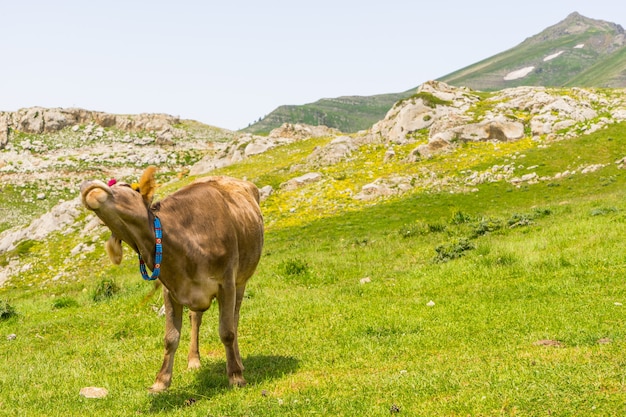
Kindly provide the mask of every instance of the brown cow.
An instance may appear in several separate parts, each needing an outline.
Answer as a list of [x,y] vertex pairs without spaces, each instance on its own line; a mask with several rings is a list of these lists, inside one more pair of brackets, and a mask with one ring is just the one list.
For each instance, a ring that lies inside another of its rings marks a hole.
[[150,391],[160,392],[170,387],[175,352],[178,346],[182,322],[183,306],[189,307],[191,322],[191,343],[188,358],[188,368],[200,367],[198,334],[203,312],[209,308],[215,296],[219,306],[219,334],[226,352],[228,378],[231,385],[244,386],[243,367],[238,347],[237,334],[240,308],[246,283],[253,274],[260,259],[263,243],[263,220],[259,206],[259,191],[253,183],[226,177],[208,177],[196,181],[156,203],[152,203],[156,185],[154,177],[155,167],[150,167],[143,173],[138,187],[134,188],[127,184],[119,183],[109,186],[99,180],[83,182],[80,187],[83,204],[103,221],[112,233],[106,244],[107,253],[114,263],[120,264],[122,256],[122,241],[129,245],[155,274],[160,269],[155,263],[158,258],[154,218],[160,219],[162,234],[162,256],[159,279],[163,286],[166,316],[165,335],[165,353],[162,366]]

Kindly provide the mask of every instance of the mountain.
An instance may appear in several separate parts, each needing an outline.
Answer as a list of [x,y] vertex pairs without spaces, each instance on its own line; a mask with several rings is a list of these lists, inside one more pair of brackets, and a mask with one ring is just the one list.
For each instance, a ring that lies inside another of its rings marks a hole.
[[[587,18],[574,11],[562,21],[525,40],[520,44],[508,50],[437,79],[451,85],[468,87],[475,90],[493,91],[522,85],[556,87],[608,87],[617,88],[626,87],[626,36],[622,27],[618,24]],[[348,133],[369,128],[383,117],[396,101],[409,97],[415,92],[415,87],[403,92],[371,96],[354,96],[320,100],[316,102],[297,106],[280,106],[261,120],[245,128],[244,132],[264,134],[286,122],[293,123],[322,124]]]
[[626,86],[626,38],[623,27],[616,24],[588,18],[574,12],[561,22],[527,39],[516,47],[454,72],[438,79],[449,84],[468,87],[478,90],[492,91],[521,85],[559,87],[604,87],[617,88]]

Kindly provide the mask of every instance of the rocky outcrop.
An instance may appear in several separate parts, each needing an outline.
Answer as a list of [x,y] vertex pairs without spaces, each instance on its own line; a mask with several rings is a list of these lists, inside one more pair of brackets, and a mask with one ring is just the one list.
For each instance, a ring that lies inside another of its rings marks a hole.
[[53,108],[31,107],[12,112],[0,112],[0,147],[2,147],[4,131],[5,135],[4,144],[8,141],[8,132],[10,128],[26,133],[38,134],[56,132],[70,126],[93,124],[105,128],[113,127],[126,132],[132,132],[149,131],[154,132],[157,136],[167,140],[184,135],[184,131],[175,127],[181,121],[178,117],[162,114],[151,114],[121,115],[75,108]]
[[272,130],[269,134],[269,138],[280,138],[293,140],[293,141],[306,139],[314,137],[331,136],[335,136],[342,133],[336,129],[321,125],[319,126],[313,126],[305,124],[297,124],[285,123],[279,127]]
[[8,251],[14,249],[17,243],[26,239],[37,240],[41,240],[46,237],[49,233],[62,230],[73,225],[76,218],[81,212],[82,207],[80,197],[73,200],[64,202],[56,206],[49,212],[34,220],[28,227],[19,229],[8,230],[0,234],[0,254]]
[[306,165],[312,167],[326,166],[335,164],[347,158],[358,148],[353,139],[347,136],[338,136],[327,145],[322,147],[317,147],[306,159]]
[[233,164],[254,155],[260,154],[279,146],[315,137],[334,136],[340,132],[335,129],[329,128],[325,126],[311,126],[304,124],[293,124],[285,123],[282,126],[271,131],[268,137],[254,135],[247,133],[239,136],[229,143],[216,144],[215,148],[215,152],[208,154],[192,167],[190,171],[190,175],[200,175],[205,174],[213,170]]
[[0,150],[4,149],[8,143],[9,135],[9,125],[8,116],[5,114],[0,113]]
[[[418,146],[407,161],[414,161],[448,151],[456,147],[457,143],[476,141],[491,141],[502,142],[519,140],[529,135],[534,139],[557,140],[595,131],[610,123],[626,120],[626,116],[621,99],[602,94],[593,90],[574,88],[564,94],[559,90],[540,87],[521,87],[506,89],[496,93],[484,102],[491,109],[483,114],[476,106],[481,100],[477,92],[464,88],[453,87],[441,82],[431,81],[419,87],[413,97],[399,102],[388,112],[385,118],[373,126],[370,134],[386,143],[407,143],[426,136],[429,143]],[[599,118],[598,108],[610,112],[610,117]],[[578,126],[578,130],[570,129]]]
[[[414,96],[396,103],[388,113],[384,119],[374,125],[371,130],[372,134],[383,138],[390,143],[405,143],[411,140],[411,135],[422,129],[430,129],[436,132],[444,130],[450,121],[454,120],[454,126],[468,122],[472,119],[464,114],[473,103],[479,100],[478,96],[471,94],[470,89],[453,87],[441,82],[431,81],[420,86]],[[433,96],[437,101],[427,99]]]

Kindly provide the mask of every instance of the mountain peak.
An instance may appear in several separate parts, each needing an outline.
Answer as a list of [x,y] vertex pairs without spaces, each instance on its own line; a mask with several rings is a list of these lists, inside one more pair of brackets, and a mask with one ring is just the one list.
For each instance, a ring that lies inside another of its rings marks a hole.
[[562,21],[554,25],[547,28],[539,34],[529,38],[529,40],[538,38],[542,40],[551,39],[568,35],[577,35],[593,29],[603,32],[608,32],[618,34],[624,34],[624,28],[618,24],[601,20],[589,18],[582,15],[577,12],[572,12]]

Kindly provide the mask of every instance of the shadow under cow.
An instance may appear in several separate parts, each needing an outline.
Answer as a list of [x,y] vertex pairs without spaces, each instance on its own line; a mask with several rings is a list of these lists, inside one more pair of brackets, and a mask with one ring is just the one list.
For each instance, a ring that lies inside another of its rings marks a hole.
[[[224,377],[225,361],[221,360],[213,363],[203,363],[197,373],[195,380],[192,384],[172,389],[153,396],[151,402],[151,411],[160,411],[170,409],[175,409],[193,405],[194,401],[213,397],[231,389],[228,383],[228,379]],[[254,386],[273,379],[278,379],[297,370],[300,362],[295,357],[268,355],[255,355],[242,359],[245,368],[244,375],[248,383],[243,389],[254,389]]]

